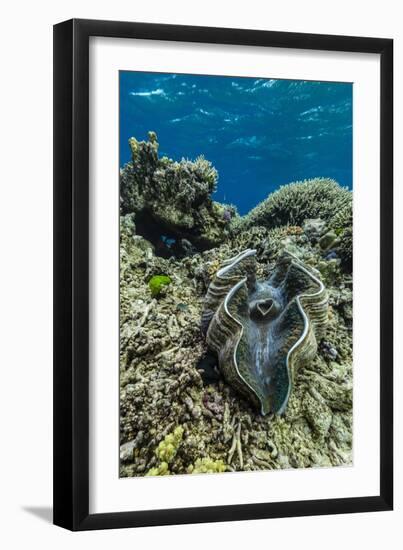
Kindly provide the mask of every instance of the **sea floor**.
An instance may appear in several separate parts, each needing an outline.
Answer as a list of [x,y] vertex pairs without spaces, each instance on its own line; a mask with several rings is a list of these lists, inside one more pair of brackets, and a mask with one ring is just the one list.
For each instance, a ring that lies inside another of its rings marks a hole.
[[[166,258],[156,255],[154,246],[136,232],[135,225],[129,215],[121,218],[120,332],[120,477],[156,475],[342,466],[352,464],[352,397],[353,379],[352,356],[352,277],[333,256],[328,258],[307,225],[287,225],[270,229],[260,226],[234,231],[220,246],[179,258]],[[209,283],[223,261],[247,248],[256,248],[258,276],[263,278],[270,273],[281,250],[288,249],[319,274],[329,293],[329,319],[325,337],[319,342],[316,358],[297,372],[290,398],[284,414],[263,416],[225,381],[217,368],[217,362],[208,351],[204,335],[200,328],[203,303]],[[152,294],[149,282],[154,275],[168,275],[170,283],[162,286],[158,294]]]

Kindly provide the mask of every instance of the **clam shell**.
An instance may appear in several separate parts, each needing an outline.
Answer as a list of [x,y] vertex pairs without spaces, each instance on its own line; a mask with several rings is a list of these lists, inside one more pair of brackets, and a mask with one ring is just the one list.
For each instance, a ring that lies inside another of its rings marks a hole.
[[263,415],[270,413],[283,413],[287,405],[298,368],[313,359],[317,351],[317,340],[325,334],[328,311],[328,297],[324,285],[316,275],[292,254],[285,252],[280,256],[274,269],[267,281],[257,281],[255,275],[256,268],[255,251],[249,249],[224,263],[211,283],[207,293],[203,315],[207,343],[218,355],[220,369],[228,383],[257,407]]
[[256,250],[248,249],[223,262],[209,286],[204,302],[201,324],[203,332],[206,332],[211,320],[217,309],[233,286],[241,279],[245,277],[249,287],[253,287],[255,283],[256,259],[255,260]]

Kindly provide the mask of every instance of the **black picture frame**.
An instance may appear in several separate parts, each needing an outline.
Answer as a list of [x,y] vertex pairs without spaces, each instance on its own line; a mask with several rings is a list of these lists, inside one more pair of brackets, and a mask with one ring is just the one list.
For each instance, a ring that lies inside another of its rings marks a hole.
[[[83,530],[194,523],[391,510],[393,506],[393,221],[393,39],[302,34],[297,33],[73,19],[54,26],[54,524],[73,530]],[[92,36],[256,46],[351,52],[376,53],[381,57],[380,188],[381,229],[380,288],[380,487],[379,494],[352,498],[250,504],[94,514],[89,513],[89,250],[89,42]]]

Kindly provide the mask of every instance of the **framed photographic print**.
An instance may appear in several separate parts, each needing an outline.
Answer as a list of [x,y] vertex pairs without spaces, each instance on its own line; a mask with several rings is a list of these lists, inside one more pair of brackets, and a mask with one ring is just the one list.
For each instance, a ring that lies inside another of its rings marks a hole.
[[54,524],[77,530],[389,510],[393,507],[392,329],[392,220],[393,188],[392,107],[393,42],[387,39],[101,21],[71,20],[54,26]]

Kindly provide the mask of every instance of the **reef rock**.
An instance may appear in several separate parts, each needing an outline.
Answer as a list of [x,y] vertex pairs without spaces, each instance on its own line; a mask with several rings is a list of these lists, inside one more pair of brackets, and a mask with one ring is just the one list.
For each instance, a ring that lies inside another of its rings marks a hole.
[[328,313],[328,297],[325,287],[318,277],[290,252],[282,253],[267,280],[256,280],[255,250],[248,249],[223,263],[208,289],[202,317],[202,326],[206,332],[207,343],[218,355],[220,369],[229,384],[260,409],[262,415],[269,413],[284,413],[298,368],[315,358],[317,350],[317,339],[324,335]]
[[159,144],[155,132],[149,132],[149,141],[137,141],[134,137],[129,140],[132,156],[132,160],[124,166],[120,174],[121,206],[121,215],[134,214],[137,233],[143,236],[156,247],[156,252],[169,255],[169,244],[185,239],[199,250],[205,250],[219,245],[228,235],[233,218],[237,216],[235,206],[222,205],[212,200],[211,195],[215,190],[218,178],[217,170],[201,155],[194,161],[183,159],[178,163],[166,157],[159,158],[158,153]]
[[306,236],[307,236],[311,243],[317,243],[324,232],[326,228],[326,222],[325,222],[319,218],[315,219],[306,219],[303,225],[303,230]]

